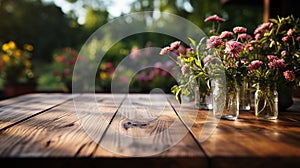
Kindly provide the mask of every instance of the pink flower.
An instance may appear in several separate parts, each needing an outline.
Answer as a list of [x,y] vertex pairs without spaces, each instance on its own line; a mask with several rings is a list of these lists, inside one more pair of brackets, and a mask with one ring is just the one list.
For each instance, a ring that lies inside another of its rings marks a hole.
[[268,64],[269,68],[282,68],[286,67],[285,60],[283,59],[273,59],[271,63],[270,61]]
[[244,59],[241,59],[241,63],[244,65],[248,64],[248,60],[246,58],[242,58]]
[[137,46],[133,46],[131,50],[130,58],[133,59],[134,59],[138,58],[141,54],[139,48]]
[[177,49],[180,45],[180,41],[176,41],[170,44],[170,50],[172,50]]
[[148,75],[147,79],[148,81],[152,81],[154,79],[155,75],[153,71]]
[[182,54],[184,55],[186,52],[186,50],[184,46],[182,45],[180,45],[176,48],[178,49],[172,50],[172,53],[176,56],[180,56],[178,55]]
[[174,50],[170,53],[173,53],[171,54],[178,57],[180,54],[178,50]]
[[274,55],[268,55],[267,57],[269,61],[278,60],[278,57]]
[[244,33],[248,30],[244,27],[235,27],[234,29],[233,27],[233,32],[237,34],[238,33]]
[[287,56],[287,54],[288,54],[286,50],[283,50],[281,53],[282,56]]
[[169,60],[165,63],[165,67],[168,69],[172,69],[174,65],[173,61]]
[[245,45],[245,49],[251,51],[254,49],[251,43],[249,43]]
[[168,54],[171,49],[171,48],[167,46],[168,47],[164,47],[160,52],[160,55],[164,55]]
[[223,39],[224,38],[230,37],[234,34],[232,32],[228,31],[223,31],[219,37]]
[[164,65],[160,62],[156,62],[154,65],[155,68],[160,68]]
[[263,62],[259,60],[255,60],[253,61],[252,61],[248,67],[251,73],[252,72],[254,71],[254,70],[259,68],[263,63]]
[[296,36],[296,40],[298,41],[299,44],[300,42],[300,36],[299,36],[297,38]]
[[258,33],[263,33],[263,31],[267,29],[268,30],[272,28],[273,24],[274,23],[266,22],[268,23],[264,23],[260,25],[255,29],[254,34],[256,35]]
[[163,70],[161,73],[161,76],[166,77],[170,74],[168,72]]
[[146,81],[147,79],[145,72],[143,72],[137,76],[136,80],[142,82],[142,81]]
[[178,48],[179,53],[184,54],[185,54],[186,50],[186,48],[182,45],[181,44]]
[[294,81],[295,79],[295,75],[293,71],[289,70],[288,70],[284,72],[283,73],[283,74],[286,80],[290,81]]
[[189,66],[186,64],[184,64],[181,69],[181,71],[183,75],[187,74],[189,70]]
[[127,83],[128,82],[128,78],[124,76],[122,77],[121,78],[121,82],[123,83]]
[[262,34],[261,33],[257,33],[256,35],[255,33],[255,40],[257,40],[257,41],[261,39],[262,38]]
[[186,50],[186,54],[194,52],[193,51],[193,49],[191,48],[187,48]]
[[209,56],[206,56],[203,60],[204,65],[209,62],[212,61],[213,57],[212,55],[207,55]]
[[295,32],[295,30],[293,29],[289,29],[287,33],[288,36],[292,36]]
[[244,48],[243,44],[239,42],[231,40],[231,41],[226,42],[226,47],[224,51],[226,51],[224,52],[230,54],[234,55],[235,58],[238,58],[239,54],[238,56],[238,52],[243,50]]
[[286,36],[282,38],[283,43],[284,42],[287,42],[288,41],[290,37],[288,36]]
[[211,36],[207,41],[207,47],[210,48],[215,48],[219,46],[223,46],[224,44],[224,43],[220,37],[218,36]]
[[71,70],[69,68],[65,68],[67,69],[64,69],[63,73],[64,75],[68,75],[71,74]]
[[245,33],[243,33],[239,35],[239,39],[244,40],[252,40],[252,37],[249,35]]
[[218,21],[216,22],[221,23],[225,22],[225,19],[221,18],[220,17],[216,15],[213,15],[208,17],[204,20],[205,22],[212,21]]

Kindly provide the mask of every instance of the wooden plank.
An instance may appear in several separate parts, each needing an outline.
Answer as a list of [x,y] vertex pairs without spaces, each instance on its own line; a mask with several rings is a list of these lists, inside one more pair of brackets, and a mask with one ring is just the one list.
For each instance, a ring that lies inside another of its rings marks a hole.
[[[298,120],[299,116],[299,112],[295,112],[297,108],[296,106],[298,102],[292,107],[289,109],[294,111],[280,112],[278,120],[272,121],[264,120],[260,120],[256,118],[253,111],[241,111],[237,121],[219,120],[212,116],[212,111],[206,110],[199,110],[196,120],[194,120],[193,110],[194,111],[193,105],[183,104],[181,107],[184,114],[182,117],[185,123],[195,123],[191,129],[192,134],[204,150],[204,153],[209,157],[210,167],[283,167],[294,167],[300,164],[300,146],[299,142],[300,138],[300,127]],[[174,104],[174,108],[178,111],[179,107]]]
[[[145,167],[249,167],[297,167],[300,163],[300,123],[289,119],[294,116],[291,112],[281,113],[278,120],[272,121],[256,119],[253,112],[242,111],[237,121],[216,120],[208,110],[197,110],[195,115],[195,110],[192,102],[180,106],[171,98],[167,99],[159,95],[151,95],[154,97],[146,97],[149,95],[136,94],[123,101],[125,95],[100,94],[95,97],[91,94],[84,94],[75,98],[75,107],[72,99],[61,104],[52,106],[45,111],[38,104],[44,98],[25,98],[11,101],[0,107],[0,121],[3,109],[11,108],[5,112],[7,116],[10,111],[12,116],[16,116],[18,120],[11,122],[22,121],[10,127],[5,127],[0,133],[0,153],[1,163],[22,165],[27,163],[34,167],[38,163],[51,167],[65,167],[66,164],[75,167],[89,166],[93,167],[105,164],[115,167],[135,167],[145,165]],[[5,120],[8,122],[16,118],[11,117]],[[33,115],[27,115],[26,110],[30,113],[36,111]],[[186,130],[192,124],[190,131]],[[146,156],[137,158],[133,156]],[[169,103],[173,104],[172,108]],[[78,110],[76,114],[75,108]]]
[[0,108],[0,130],[5,129],[10,126],[27,119],[43,111],[44,110],[51,108],[77,95],[73,94],[75,95],[69,94],[31,94],[29,95],[22,96],[15,98],[11,99],[0,103],[0,104],[4,105]]
[[43,93],[29,93],[31,94],[26,94],[11,98],[2,100],[0,102],[0,107],[1,107],[12,104],[19,103],[25,101],[27,101],[33,99],[39,98],[41,96],[46,95]]
[[[287,163],[294,166],[300,164],[300,146],[299,142],[300,138],[300,124],[289,120],[280,120],[280,119],[273,121],[256,119],[253,112],[248,112],[242,111],[237,121],[232,121],[220,120],[214,132],[204,141],[200,144],[210,159],[211,165],[213,167],[262,167],[266,166],[275,167],[283,167]],[[191,129],[195,137],[199,137],[203,126],[205,117],[204,113],[209,113],[209,111],[202,110],[197,117],[197,121]]]
[[[100,95],[95,97],[88,95],[82,95],[77,98],[77,102],[83,103],[78,100],[85,100],[87,105],[84,110],[78,109],[81,114],[76,113],[73,100],[71,100],[47,111],[39,115],[32,117],[25,121],[12,127],[2,131],[0,135],[0,149],[1,157],[25,158],[32,157],[44,158],[61,157],[88,157],[93,156],[93,154],[98,147],[97,141],[95,142],[93,138],[90,138],[87,132],[82,126],[83,122],[93,121],[93,128],[98,133],[107,128],[102,126],[104,122],[99,121],[95,124],[95,119],[99,119],[99,116],[104,116],[111,119],[118,107],[111,106],[113,99],[108,95]],[[91,106],[92,99],[96,100],[97,104],[108,107],[104,109],[106,113],[100,115],[101,109],[98,113],[94,110],[95,106]],[[102,156],[111,156],[114,155],[104,150],[98,149],[98,155],[100,152]],[[102,135],[99,135],[98,138],[100,139]],[[30,108],[29,104],[26,108]],[[15,111],[11,111],[12,115]]]
[[[0,139],[0,150],[2,162],[11,165],[21,166],[28,165],[32,167],[40,167],[41,163],[45,167],[64,167],[67,165],[74,167],[93,167],[101,165],[110,165],[110,167],[138,167],[136,166],[151,167],[198,167],[204,165],[200,167],[206,167],[207,163],[202,160],[203,155],[190,155],[191,150],[198,153],[198,149],[195,149],[195,143],[190,136],[185,136],[183,142],[179,143],[174,147],[157,156],[136,158],[122,156],[115,153],[110,153],[93,141],[93,138],[89,138],[83,128],[79,128],[81,122],[77,115],[74,114],[74,108],[71,101],[65,103],[46,112],[31,118],[20,124],[14,126],[1,132]],[[101,94],[96,100],[100,105],[104,111],[100,110],[102,114],[105,112],[107,120],[114,113],[111,107],[117,102],[121,102],[119,100],[112,102],[112,100],[106,97]],[[90,112],[93,114],[84,114],[89,118],[94,118],[96,114],[94,110],[90,110],[87,106],[82,113]],[[91,102],[91,98],[83,97],[82,101]],[[82,120],[85,122],[90,121],[97,122],[93,119],[89,120]],[[85,157],[85,156],[93,157],[91,159]],[[77,155],[77,159],[72,157]],[[122,98],[121,95],[116,97]],[[193,142],[190,145],[189,141]],[[93,127],[96,129],[100,127]]]
[[[171,162],[175,163],[174,167],[178,167],[190,164],[191,167],[207,167],[207,161],[205,156],[191,135],[179,119],[168,102],[167,98],[159,94],[144,95],[146,94],[130,94],[122,104],[104,136],[100,141],[100,145],[110,151],[126,158],[131,157],[161,158],[171,159]],[[188,164],[186,161],[181,162],[179,158],[187,158],[191,160]],[[164,161],[160,159],[156,159],[157,162]],[[95,156],[99,156],[96,151]]]

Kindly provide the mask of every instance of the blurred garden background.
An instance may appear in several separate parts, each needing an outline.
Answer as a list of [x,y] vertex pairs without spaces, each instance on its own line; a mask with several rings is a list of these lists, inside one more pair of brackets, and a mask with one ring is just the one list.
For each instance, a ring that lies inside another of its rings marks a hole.
[[[203,21],[208,15],[217,14],[226,19],[226,23],[222,24],[221,30],[230,30],[237,25],[243,26],[248,28],[247,32],[252,32],[260,24],[270,17],[285,16],[293,13],[295,17],[299,17],[299,12],[296,8],[295,2],[291,0],[286,1],[282,0],[129,0],[125,1],[109,0],[0,0],[0,43],[2,47],[2,61],[5,62],[13,61],[7,57],[3,57],[5,54],[4,50],[15,49],[14,59],[18,57],[18,53],[23,50],[32,54],[25,66],[32,68],[32,73],[28,71],[27,76],[34,76],[36,83],[36,92],[70,92],[70,82],[72,78],[72,71],[79,51],[90,35],[110,20],[121,15],[132,12],[143,11],[155,11],[169,12],[185,18],[191,21],[205,31],[209,30],[211,25]],[[120,41],[107,52],[102,62],[100,63],[95,81],[97,92],[110,92],[110,80],[115,68],[124,57],[131,54],[133,60],[139,49],[152,46],[155,47],[163,47],[176,40],[171,37],[164,36],[163,39],[159,34],[151,33],[143,33],[130,36]],[[156,87],[163,88],[166,92],[170,92],[170,88],[177,82],[168,74],[154,68],[138,73],[132,82],[132,91],[139,92],[148,92],[151,88]],[[111,34],[107,33],[104,38],[97,41],[93,41],[91,45],[101,46],[110,40]],[[3,77],[0,82],[0,88],[3,99],[6,95],[3,92],[5,81]],[[3,71],[2,63],[0,61],[1,71]],[[162,65],[157,63],[158,67]],[[24,79],[17,79],[21,81]]]

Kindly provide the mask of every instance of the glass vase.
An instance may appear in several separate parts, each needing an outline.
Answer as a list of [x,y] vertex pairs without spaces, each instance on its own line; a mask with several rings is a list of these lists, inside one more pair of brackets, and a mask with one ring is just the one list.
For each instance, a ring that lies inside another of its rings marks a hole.
[[195,96],[195,107],[196,109],[211,110],[212,108],[212,95],[211,91],[201,92],[199,88],[199,86],[195,86],[194,90]]
[[214,81],[212,85],[213,91],[213,112],[215,116],[216,117],[222,119],[231,120],[235,120],[238,118],[239,112],[239,87],[237,87],[237,83],[234,81],[228,81],[224,83],[224,82],[216,80],[217,81]]
[[276,84],[268,85],[263,85],[257,84],[256,88],[255,97],[255,114],[257,118],[275,120],[273,119],[277,119],[278,115],[278,94],[276,86]]
[[239,99],[240,100],[239,105],[239,109],[242,110],[250,110],[251,106],[251,94],[249,88],[249,82],[245,81],[242,81],[240,88],[240,92]]

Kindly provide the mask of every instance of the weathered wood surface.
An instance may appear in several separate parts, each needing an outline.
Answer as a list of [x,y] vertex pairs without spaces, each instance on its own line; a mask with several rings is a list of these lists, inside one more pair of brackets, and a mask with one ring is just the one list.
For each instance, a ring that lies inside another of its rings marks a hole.
[[[292,109],[296,111],[290,111],[280,112],[279,116],[277,120],[265,120],[256,118],[253,111],[241,111],[237,121],[220,120],[214,130],[206,140],[202,142],[201,134],[203,130],[203,125],[209,125],[203,121],[212,111],[199,111],[197,119],[195,123],[191,129],[195,137],[203,143],[200,144],[210,159],[211,167],[294,167],[299,165],[300,151],[300,123],[298,122],[300,111],[300,109],[293,109],[293,106]],[[211,119],[211,127],[214,123],[215,119]]]
[[192,103],[185,103],[181,106],[173,99],[172,95],[148,94],[132,94],[128,95],[120,94],[82,94],[78,95],[64,94],[31,94],[11,99],[0,101],[0,159],[2,163],[7,163],[13,166],[21,166],[25,164],[35,167],[42,167],[38,164],[43,164],[43,167],[65,167],[66,165],[74,167],[98,167],[104,164],[113,167],[213,167],[294,167],[300,165],[300,139],[299,100],[295,99],[295,105],[280,114],[278,120],[272,121],[256,119],[253,112],[242,111],[237,121],[218,120],[212,116],[212,112],[207,110],[195,110]]
[[[1,146],[0,150],[1,156],[8,157],[64,157],[91,156],[98,144],[89,137],[81,126],[81,121],[75,111],[73,100],[68,100],[62,104],[46,111],[40,114],[30,118],[14,126],[4,130],[1,132],[0,141]],[[103,95],[95,98],[102,103],[111,103],[112,100],[108,98],[108,96]],[[94,116],[86,113],[84,117],[91,118]],[[108,109],[112,112],[111,116],[117,109]],[[85,110],[94,111],[88,108],[87,107]],[[80,97],[85,98],[82,94]],[[90,108],[94,108],[91,105]],[[93,115],[97,117],[97,114]],[[107,156],[107,153],[103,154]]]
[[[193,157],[197,156],[204,157],[204,156],[196,142],[194,141],[192,136],[178,118],[176,114],[173,110],[167,99],[168,98],[161,95],[154,95],[148,96],[136,94],[127,97],[118,110],[118,112],[110,125],[110,126],[100,144],[113,150],[114,153],[118,153],[129,156],[154,156],[152,155],[161,156],[184,157]],[[179,144],[177,146],[173,147],[175,144]],[[185,139],[182,142],[181,139]]]
[[52,95],[46,94],[30,94],[28,95],[22,96],[11,99],[5,100],[0,102],[0,130],[15,124],[42,112],[44,111],[52,108],[59,105],[65,101],[77,95],[73,94],[75,95],[69,94],[50,94]]

